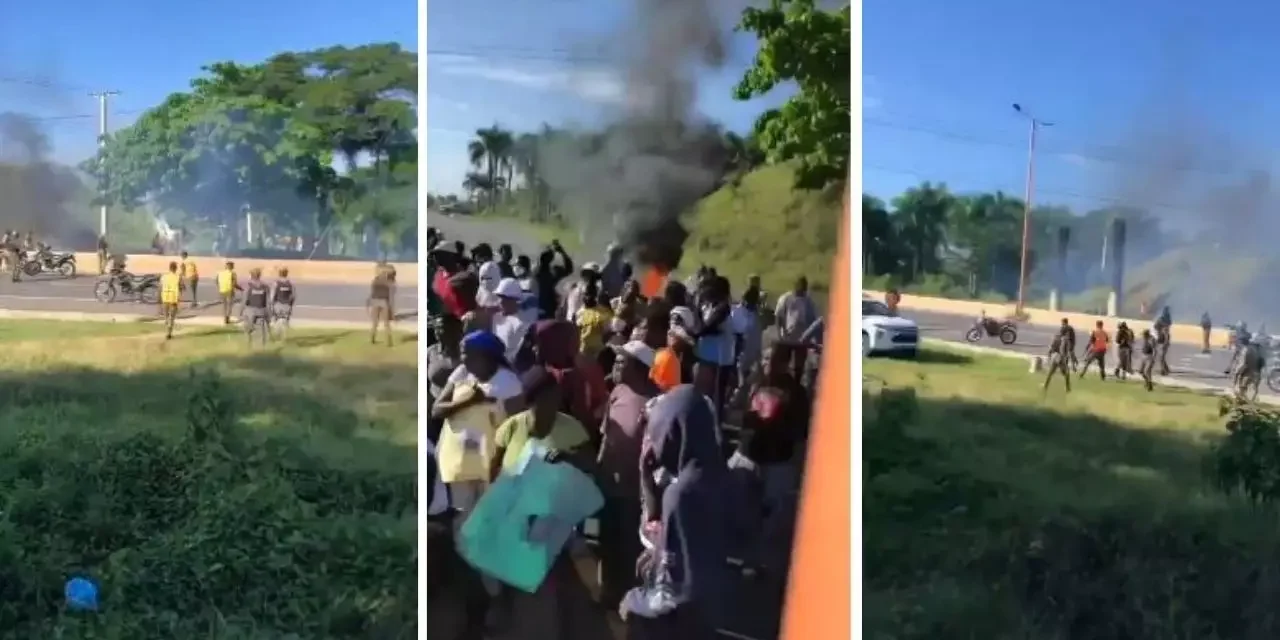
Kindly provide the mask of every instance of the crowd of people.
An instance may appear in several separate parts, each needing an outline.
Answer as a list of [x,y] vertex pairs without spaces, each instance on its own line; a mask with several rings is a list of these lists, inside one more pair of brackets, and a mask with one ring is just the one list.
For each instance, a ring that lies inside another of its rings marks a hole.
[[[429,394],[429,621],[432,638],[520,638],[586,640],[610,637],[607,625],[622,626],[630,637],[711,638],[728,616],[723,598],[737,570],[726,563],[726,553],[741,557],[754,579],[784,579],[816,376],[812,365],[821,350],[821,318],[803,277],[768,310],[758,278],[750,277],[736,299],[728,279],[703,266],[686,283],[668,278],[658,290],[646,291],[618,247],[608,247],[603,262],[576,263],[556,241],[533,258],[515,254],[510,246],[465,245],[428,230],[433,250],[428,254],[430,328],[427,367]],[[579,534],[566,544],[536,593],[520,591],[472,568],[456,551],[457,530],[494,482],[519,470],[518,461],[535,447],[548,463],[572,465],[592,477],[604,497],[594,546],[588,554]]]

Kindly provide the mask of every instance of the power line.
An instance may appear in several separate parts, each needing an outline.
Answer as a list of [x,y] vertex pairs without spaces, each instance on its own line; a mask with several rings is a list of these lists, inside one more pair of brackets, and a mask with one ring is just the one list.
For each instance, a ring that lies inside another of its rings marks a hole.
[[88,88],[72,85],[67,85],[47,80],[27,77],[5,76],[0,76],[0,83],[7,84],[14,84],[66,91],[76,91],[74,92],[88,91]]
[[[1037,187],[1038,192],[1065,198],[1071,198],[1096,202],[1100,204],[1152,210],[1161,210],[1191,215],[1198,215],[1202,212],[1171,204],[1145,201],[1140,203],[1130,200],[1058,189]],[[936,176],[932,177],[917,171],[891,167],[863,162],[863,168],[867,169],[912,177],[922,181],[937,182]],[[1008,189],[997,189],[1003,191],[1014,192],[1017,187]]]
[[[1011,141],[999,140],[943,129],[865,116],[863,120],[864,125],[920,133],[969,144],[1007,148],[1025,151],[1025,146],[1022,142],[1015,143]],[[1176,163],[1167,165],[1158,165],[1133,158],[1126,159],[1112,155],[1089,152],[1065,151],[1058,150],[1055,154],[1071,154],[1087,160],[1092,160],[1127,166],[1182,172],[1190,172],[1229,177],[1241,177],[1241,172],[1224,170],[1201,165]]]

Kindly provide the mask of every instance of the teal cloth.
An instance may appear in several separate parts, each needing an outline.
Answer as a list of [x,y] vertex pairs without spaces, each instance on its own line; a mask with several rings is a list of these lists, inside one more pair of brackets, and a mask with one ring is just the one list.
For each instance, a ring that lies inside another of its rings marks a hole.
[[529,455],[518,475],[503,474],[485,492],[461,527],[458,542],[459,554],[470,564],[481,572],[528,593],[536,592],[577,525],[603,507],[603,497],[592,478],[569,464],[549,464],[539,456]]

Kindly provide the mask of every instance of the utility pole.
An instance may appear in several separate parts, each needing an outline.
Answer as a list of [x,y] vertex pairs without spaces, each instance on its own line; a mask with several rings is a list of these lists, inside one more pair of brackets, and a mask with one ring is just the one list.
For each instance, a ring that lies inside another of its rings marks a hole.
[[[105,146],[108,130],[108,99],[121,93],[115,90],[107,91],[94,92],[89,95],[97,98],[99,102],[99,132],[98,141],[100,150]],[[104,201],[100,206],[100,234],[105,236],[107,232],[107,205]],[[105,186],[99,184],[100,196]]]
[[1024,207],[1024,215],[1022,235],[1018,293],[1016,309],[1016,314],[1021,315],[1024,308],[1028,276],[1028,261],[1030,238],[1030,224],[1034,190],[1035,168],[1035,154],[1038,130],[1042,127],[1054,126],[1052,122],[1047,122],[1037,118],[1019,104],[1015,102],[1012,106],[1014,110],[1028,119],[1029,123],[1029,145],[1026,176]]

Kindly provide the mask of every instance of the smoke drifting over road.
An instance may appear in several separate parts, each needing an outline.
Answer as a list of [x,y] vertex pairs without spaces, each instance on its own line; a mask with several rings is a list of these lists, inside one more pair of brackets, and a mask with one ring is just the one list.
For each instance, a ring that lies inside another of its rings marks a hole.
[[50,158],[52,150],[50,141],[37,120],[25,115],[11,112],[0,112],[0,228],[34,233],[43,238],[53,237],[67,240],[78,231],[85,232],[66,209],[83,186],[70,170],[54,163]]
[[632,12],[615,41],[625,48],[618,71],[624,87],[617,113],[600,136],[547,145],[539,154],[540,171],[579,224],[596,230],[609,225],[609,234],[631,252],[638,262],[665,272],[678,267],[688,233],[680,223],[679,215],[716,187],[726,155],[718,128],[696,111],[700,71],[719,68],[725,64],[729,26],[725,9],[713,0],[631,0]]

